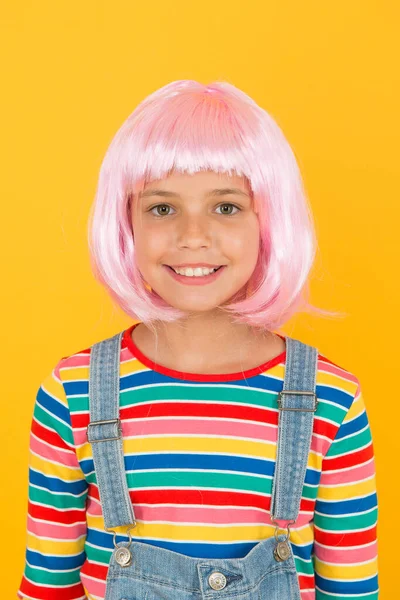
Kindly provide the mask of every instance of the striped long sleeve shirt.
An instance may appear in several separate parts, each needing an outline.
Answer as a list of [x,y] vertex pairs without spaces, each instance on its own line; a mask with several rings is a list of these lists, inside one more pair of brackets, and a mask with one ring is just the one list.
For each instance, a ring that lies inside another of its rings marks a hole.
[[[251,370],[224,375],[183,373],[154,363],[140,351],[130,337],[135,324],[124,330],[120,354],[120,412],[127,483],[137,522],[131,538],[197,558],[243,558],[259,541],[274,535],[275,528],[270,519],[270,505],[277,447],[278,419],[277,394],[283,388],[286,352]],[[40,385],[34,404],[30,438],[26,554],[25,566],[17,597],[35,600],[104,600],[108,567],[113,547],[113,534],[105,531],[91,448],[85,432],[89,422],[89,366],[91,347],[61,359]],[[316,389],[319,404],[314,416],[312,439],[298,520],[291,527],[291,541],[302,600],[376,600],[378,596],[377,554],[377,501],[373,444],[361,386],[357,376],[318,353]]]

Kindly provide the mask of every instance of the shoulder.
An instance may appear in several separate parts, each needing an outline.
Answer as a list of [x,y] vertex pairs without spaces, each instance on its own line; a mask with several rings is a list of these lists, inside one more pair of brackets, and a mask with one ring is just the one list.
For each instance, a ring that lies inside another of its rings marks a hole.
[[344,364],[333,357],[319,351],[318,354],[316,378],[316,391],[319,402],[317,414],[324,420],[332,424],[335,428],[340,426],[344,421],[350,418],[355,409],[355,402],[360,398],[360,382],[358,376]]
[[343,363],[334,356],[328,355],[312,343],[301,340],[297,340],[306,345],[313,347],[317,350],[317,363],[316,382],[319,392],[323,395],[327,393],[332,400],[347,397],[349,398],[343,403],[349,405],[356,394],[359,386],[359,377]]
[[[104,338],[94,341],[89,345],[73,352],[61,358],[56,366],[55,371],[63,384],[67,395],[72,395],[81,393],[87,390],[90,373],[90,362],[92,349],[95,344],[114,337],[120,333],[120,332]],[[120,362],[125,361],[127,354],[126,342],[123,336],[122,338],[120,352]]]

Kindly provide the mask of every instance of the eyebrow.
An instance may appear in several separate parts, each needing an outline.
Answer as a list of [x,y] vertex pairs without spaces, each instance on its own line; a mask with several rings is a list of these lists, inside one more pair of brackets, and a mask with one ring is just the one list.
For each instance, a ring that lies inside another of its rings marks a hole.
[[[206,193],[206,197],[215,196],[222,196],[231,194],[234,195],[241,195],[249,198],[249,195],[239,188],[217,188],[210,190]],[[150,188],[140,193],[139,194],[139,198],[145,198],[150,196],[175,197],[181,197],[178,193],[170,191],[160,189],[156,188]]]

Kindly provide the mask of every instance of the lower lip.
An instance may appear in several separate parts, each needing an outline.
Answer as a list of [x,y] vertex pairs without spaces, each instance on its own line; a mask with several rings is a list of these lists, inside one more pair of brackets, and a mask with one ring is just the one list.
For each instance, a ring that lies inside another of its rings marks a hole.
[[177,274],[173,269],[165,265],[163,266],[175,280],[181,283],[188,285],[204,285],[216,281],[226,267],[225,265],[220,268],[216,271],[209,275],[201,276],[186,276]]

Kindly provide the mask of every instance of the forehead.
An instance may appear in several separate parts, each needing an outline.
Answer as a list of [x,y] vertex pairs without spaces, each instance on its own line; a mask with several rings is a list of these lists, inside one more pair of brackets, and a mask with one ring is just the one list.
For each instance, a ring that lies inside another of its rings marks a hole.
[[160,179],[154,179],[150,181],[146,181],[142,189],[142,192],[154,189],[163,189],[169,191],[174,191],[188,194],[196,192],[206,192],[212,189],[223,188],[236,188],[250,195],[250,185],[248,179],[244,176],[240,176],[236,174],[220,173],[213,171],[200,171],[193,174],[186,173],[174,172],[165,177]]

